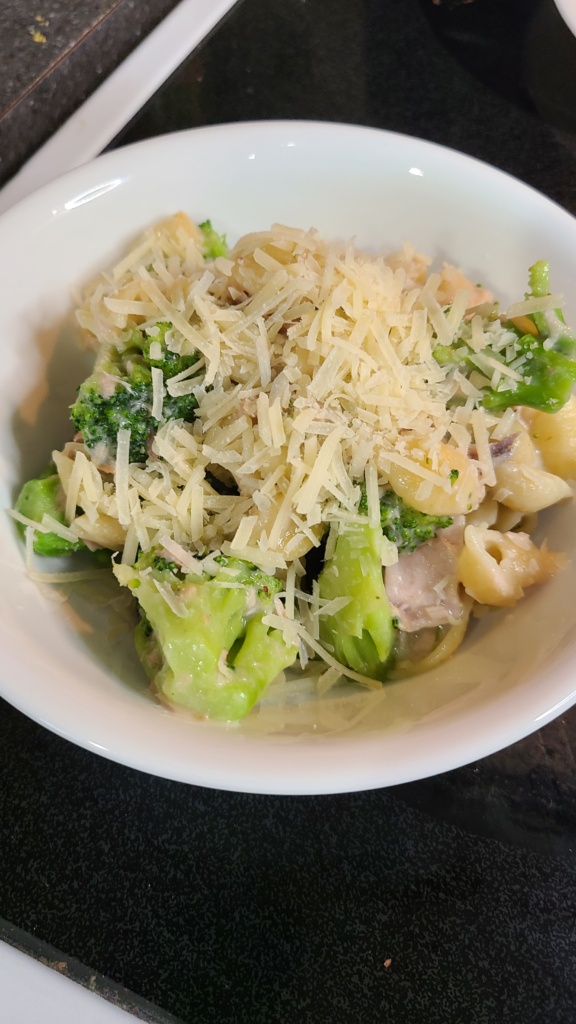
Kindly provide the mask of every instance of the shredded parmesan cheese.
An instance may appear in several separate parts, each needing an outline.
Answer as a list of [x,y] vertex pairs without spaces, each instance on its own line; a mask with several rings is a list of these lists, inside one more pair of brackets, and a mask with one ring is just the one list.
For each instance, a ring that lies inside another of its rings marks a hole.
[[118,431],[115,471],[115,484],[118,519],[121,525],[128,526],[130,522],[129,473],[130,430],[123,428]]
[[152,416],[158,421],[162,420],[164,392],[164,377],[161,369],[154,367],[151,370],[153,390]]

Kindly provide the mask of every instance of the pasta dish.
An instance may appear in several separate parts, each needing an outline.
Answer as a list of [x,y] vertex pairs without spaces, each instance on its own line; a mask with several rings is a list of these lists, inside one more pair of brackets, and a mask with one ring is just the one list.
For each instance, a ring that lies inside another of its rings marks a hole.
[[320,694],[344,678],[368,687],[430,668],[455,653],[478,607],[512,607],[532,585],[546,582],[563,564],[563,556],[534,541],[537,513],[573,496],[569,482],[576,474],[576,402],[574,398],[576,335],[564,324],[560,297],[550,291],[548,264],[544,260],[531,267],[527,294],[503,311],[490,292],[450,264],[437,269],[409,244],[393,254],[377,255],[322,239],[317,232],[280,225],[241,238],[230,250],[208,221],[199,226],[181,212],[149,230],[113,268],[99,275],[83,293],[76,317],[85,343],[95,351],[94,369],[72,406],[70,438],[40,477],[25,484],[12,513],[26,537],[29,557],[75,554],[110,563],[118,583],[132,592],[139,614],[135,644],[154,691],[163,702],[188,708],[197,716],[227,720],[242,719],[283,671],[313,672]]

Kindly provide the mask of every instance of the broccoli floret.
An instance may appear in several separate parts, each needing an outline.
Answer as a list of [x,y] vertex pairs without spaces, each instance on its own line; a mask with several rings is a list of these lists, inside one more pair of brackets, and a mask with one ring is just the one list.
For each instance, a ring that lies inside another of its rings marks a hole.
[[[550,295],[550,269],[548,261],[540,260],[529,268],[529,289],[528,296],[541,297]],[[559,330],[554,346],[558,351],[562,351],[569,355],[573,354],[576,344],[576,337],[569,328],[565,331]],[[551,334],[549,317],[543,312],[534,312],[531,317],[537,329],[539,335],[543,338],[548,338]],[[555,309],[554,316],[561,324],[565,324],[563,313],[561,309]]]
[[130,429],[130,444],[129,457],[131,462],[145,462],[148,455],[147,449],[149,436],[151,432],[151,390],[149,385],[142,382],[137,383],[119,382],[111,393],[103,396],[101,376],[96,372],[80,385],[77,399],[71,408],[71,418],[76,430],[80,432],[87,448],[98,455],[99,463],[112,463],[115,459],[118,430]]
[[[59,476],[54,472],[54,466],[50,466],[39,478],[32,479],[25,483],[15,503],[15,510],[33,522],[40,523],[46,513],[61,524],[66,525],[64,513],[65,499]],[[36,554],[58,558],[86,548],[82,540],[69,541],[52,532],[43,532],[37,531],[34,535],[33,548]],[[25,529],[23,524],[17,523],[19,530],[23,533]]]
[[[496,390],[490,389],[481,402],[489,410],[500,412],[511,406],[522,405],[549,413],[558,412],[569,399],[576,379],[576,334],[565,326],[562,311],[558,309],[552,313],[536,312],[527,318],[534,324],[534,333],[519,333],[518,345],[519,355],[524,354],[526,358],[523,371],[523,381],[506,381],[505,388]],[[541,297],[550,294],[549,263],[543,260],[533,265],[529,272],[530,296]]]
[[[399,551],[411,552],[420,545],[434,538],[438,530],[448,527],[453,523],[452,517],[431,515],[419,511],[406,504],[392,489],[384,492],[380,500],[380,519],[382,531],[388,540],[397,545]],[[363,491],[358,509],[361,514],[367,514],[367,500],[365,491]]]
[[173,564],[152,552],[140,557],[133,567],[116,565],[114,571],[120,583],[131,588],[139,603],[142,619],[136,631],[136,649],[155,690],[169,702],[189,708],[199,716],[230,721],[244,717],[258,700],[270,682],[296,659],[299,647],[286,641],[283,631],[264,624],[263,617],[272,610],[282,583],[247,562],[221,557],[215,574],[186,575]]
[[393,618],[384,587],[381,556],[381,535],[378,528],[355,524],[340,528],[333,555],[326,563],[319,577],[319,596],[327,601],[343,597],[351,599],[345,606],[331,615],[320,615],[320,637],[339,662],[358,672],[376,679],[382,679],[386,676],[394,638]]
[[501,390],[490,389],[482,399],[482,405],[490,411],[502,412],[511,406],[527,406],[543,412],[554,413],[560,410],[569,399],[576,379],[576,362],[566,355],[553,349],[545,350],[541,339],[528,334],[521,337],[518,342],[519,350],[529,356],[529,372],[522,381],[506,381],[506,388]]
[[[199,360],[198,352],[183,355],[168,348],[166,341],[166,335],[172,328],[172,324],[168,322],[159,322],[146,332],[134,331],[130,341],[130,347],[139,348],[147,366],[161,368],[165,380],[184,372],[189,369]],[[155,342],[155,349],[159,344],[161,348],[160,357],[155,350],[155,358],[151,357],[150,348]]]
[[228,248],[225,234],[219,235],[213,228],[210,220],[207,220],[199,225],[204,237],[203,255],[207,259],[215,259],[220,256],[226,256],[228,252]]
[[[565,325],[562,311],[558,309],[550,312],[538,312],[504,323],[505,328],[518,335],[511,356],[516,373],[520,374],[520,379],[503,376],[497,388],[489,386],[482,388],[480,404],[489,410],[499,413],[512,406],[526,406],[549,413],[554,413],[561,409],[571,395],[576,378],[576,334]],[[460,337],[454,345],[437,345],[433,352],[434,357],[441,366],[453,365],[467,376],[477,367],[475,353],[468,343]],[[550,294],[548,261],[540,260],[529,269],[529,296],[540,297]],[[506,357],[502,352],[488,348],[490,356],[507,366]],[[528,326],[527,332],[521,328]]]
[[[76,401],[71,407],[70,414],[75,427],[82,435],[85,444],[92,453],[97,453],[100,464],[115,461],[118,430],[130,429],[130,444],[129,457],[131,462],[141,463],[147,460],[149,439],[158,428],[158,421],[152,416],[153,392],[151,368],[156,367],[162,369],[164,380],[192,366],[197,360],[197,355],[183,356],[170,352],[165,345],[165,333],[170,325],[160,324],[158,337],[146,336],[139,331],[134,332],[127,347],[121,351],[111,346],[103,349],[92,374],[80,385]],[[165,391],[162,414],[162,420],[179,419],[189,422],[194,419],[197,401],[193,395],[171,396]],[[150,360],[150,345],[156,339],[163,346],[160,359]]]

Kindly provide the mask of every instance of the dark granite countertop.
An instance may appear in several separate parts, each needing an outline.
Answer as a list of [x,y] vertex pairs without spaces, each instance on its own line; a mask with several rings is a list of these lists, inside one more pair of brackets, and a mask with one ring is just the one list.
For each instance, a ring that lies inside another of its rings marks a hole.
[[[349,795],[288,798],[242,795],[200,789],[144,775],[85,752],[36,725],[6,704],[0,708],[0,937],[64,966],[80,983],[96,976],[99,990],[143,1018],[211,1024],[572,1024],[576,1018],[576,710],[501,753],[446,775],[397,788]],[[244,0],[116,143],[193,125],[262,118],[313,118],[373,125],[427,138],[480,158],[521,178],[576,214],[576,42],[548,0],[314,0]],[[13,0],[0,11],[0,56],[11,56],[6,114],[0,115],[5,179],[173,3],[77,3],[73,16],[60,0],[49,7]],[[58,26],[42,59],[31,56],[37,14]],[[36,123],[39,96],[51,96],[49,123]]]
[[63,123],[134,48],[177,4],[179,0],[153,0],[149,4],[133,0],[36,0],[5,0],[0,7],[0,66],[2,70],[0,89],[0,186],[5,183],[36,150]]

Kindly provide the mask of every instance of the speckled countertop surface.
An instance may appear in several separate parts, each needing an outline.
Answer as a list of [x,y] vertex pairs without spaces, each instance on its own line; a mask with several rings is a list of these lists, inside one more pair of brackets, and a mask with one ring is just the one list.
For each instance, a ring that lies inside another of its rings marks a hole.
[[62,124],[133,49],[177,4],[177,0],[75,0],[5,0],[0,7],[0,66],[3,72],[0,87],[0,185],[4,184],[30,155]]
[[[391,790],[318,798],[275,798],[221,793],[155,779],[96,757],[38,727],[6,704],[0,708],[0,936],[58,963],[83,984],[88,974],[106,994],[145,1019],[173,1019],[190,1024],[485,1024],[574,1024],[576,999],[576,711],[499,754],[445,775]],[[550,0],[386,0],[282,0],[245,0],[118,141],[127,141],[186,126],[254,118],[305,117],[370,124],[428,138],[479,157],[523,179],[576,215],[576,43]],[[0,14],[0,54],[13,53],[8,116],[0,117],[3,141],[3,154],[12,168],[42,140],[31,101],[45,91],[55,99],[48,133],[135,41],[134,7],[127,1],[94,5],[50,5],[75,32],[54,31],[52,56],[30,59],[37,13],[56,26],[58,19],[29,3],[5,3]],[[38,76],[103,14],[105,22],[39,83]],[[130,25],[126,34],[113,32],[117,49],[101,48],[106,17]],[[92,38],[98,55],[86,60],[80,53]],[[18,50],[5,41],[18,24]],[[152,4],[157,15],[173,5]]]

